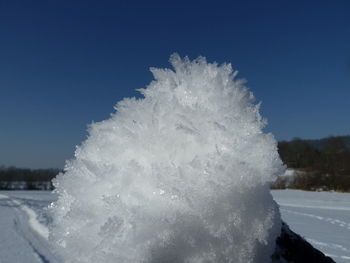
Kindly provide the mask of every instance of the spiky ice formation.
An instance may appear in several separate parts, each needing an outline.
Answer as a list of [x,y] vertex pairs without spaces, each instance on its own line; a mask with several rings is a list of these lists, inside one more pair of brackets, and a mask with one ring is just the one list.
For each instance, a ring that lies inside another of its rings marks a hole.
[[144,95],[143,99],[124,99],[117,104],[115,113],[108,120],[92,124],[89,130],[89,137],[77,148],[74,160],[67,162],[64,173],[59,175],[54,182],[59,198],[50,208],[54,219],[50,233],[50,239],[65,262],[96,262],[143,263],[186,262],[190,263],[209,262],[268,262],[275,246],[275,240],[280,231],[281,225],[279,211],[269,192],[268,185],[283,168],[276,149],[276,143],[272,135],[261,132],[265,124],[259,113],[259,105],[255,105],[253,96],[240,80],[235,80],[235,73],[229,64],[207,63],[205,58],[200,57],[193,61],[175,54],[169,59],[174,69],[151,69],[155,79],[147,88],[138,90]]

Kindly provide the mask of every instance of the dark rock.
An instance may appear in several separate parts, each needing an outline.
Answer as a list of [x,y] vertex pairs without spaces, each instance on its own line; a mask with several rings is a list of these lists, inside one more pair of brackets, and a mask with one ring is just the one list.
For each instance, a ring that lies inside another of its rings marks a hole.
[[336,263],[331,258],[325,255],[314,247],[299,235],[290,230],[287,224],[283,223],[282,228],[281,235],[277,238],[276,243],[276,250],[272,257],[273,262],[304,263]]

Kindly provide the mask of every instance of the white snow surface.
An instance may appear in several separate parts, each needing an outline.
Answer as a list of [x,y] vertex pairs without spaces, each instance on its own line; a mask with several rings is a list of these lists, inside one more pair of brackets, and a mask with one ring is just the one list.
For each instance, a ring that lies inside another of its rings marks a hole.
[[302,236],[315,247],[327,255],[333,258],[336,262],[343,263],[350,263],[350,193],[320,192],[310,192],[295,190],[275,190],[271,193],[279,205],[283,220],[288,223],[291,229]]
[[259,104],[254,104],[254,97],[243,84],[243,81],[235,79],[237,72],[233,71],[230,64],[208,63],[202,56],[192,61],[174,54],[170,59],[173,69],[151,69],[155,79],[147,88],[138,90],[145,96],[141,99],[130,98],[121,101],[115,106],[116,112],[107,120],[90,125],[88,139],[76,148],[75,159],[67,162],[64,173],[60,174],[54,182],[58,199],[50,208],[53,220],[50,230],[49,238],[64,262],[109,262],[130,263],[185,262],[189,263],[210,262],[269,262],[275,247],[275,239],[280,234],[281,223],[279,210],[270,193],[268,184],[285,171],[278,155],[276,141],[272,135],[263,133],[265,122],[259,114]]
[[12,263],[19,262],[38,263],[59,262],[57,256],[52,253],[47,239],[49,218],[47,216],[45,209],[50,201],[56,200],[56,196],[49,192],[25,191],[0,191],[0,198],[0,263]]

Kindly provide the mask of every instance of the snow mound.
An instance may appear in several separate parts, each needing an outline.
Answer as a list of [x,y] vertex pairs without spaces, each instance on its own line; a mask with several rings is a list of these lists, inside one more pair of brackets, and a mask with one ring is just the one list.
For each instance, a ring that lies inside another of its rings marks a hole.
[[147,88],[138,90],[144,95],[143,99],[127,98],[116,104],[116,111],[108,120],[91,124],[87,140],[77,147],[74,160],[67,162],[64,173],[60,174],[54,182],[59,199],[49,207],[54,219],[50,232],[50,240],[65,262],[96,262],[143,263],[186,262],[190,263],[209,262],[269,262],[275,247],[275,241],[280,232],[281,224],[279,211],[269,191],[268,184],[284,171],[276,149],[276,142],[272,135],[261,132],[266,123],[259,114],[259,105],[255,105],[253,96],[240,80],[235,80],[236,73],[229,64],[208,63],[203,56],[192,61],[175,54],[169,59],[174,69],[151,69],[155,79]]

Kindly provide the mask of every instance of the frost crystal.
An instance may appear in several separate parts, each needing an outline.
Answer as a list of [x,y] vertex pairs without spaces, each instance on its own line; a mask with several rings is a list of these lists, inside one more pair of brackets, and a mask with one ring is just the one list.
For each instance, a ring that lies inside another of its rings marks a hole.
[[54,182],[59,199],[49,208],[54,218],[50,233],[52,243],[65,262],[171,263],[240,262],[269,262],[281,225],[279,211],[269,192],[268,185],[283,169],[273,136],[262,132],[265,122],[259,114],[259,105],[254,104],[254,97],[243,84],[242,80],[235,80],[235,73],[229,64],[207,63],[205,58],[200,57],[193,61],[175,54],[169,59],[174,69],[151,69],[155,79],[147,88],[138,90],[144,95],[143,99],[125,99],[116,104],[116,111],[108,120],[91,124],[88,139],[77,148],[74,160],[67,162],[64,173],[59,175]]

